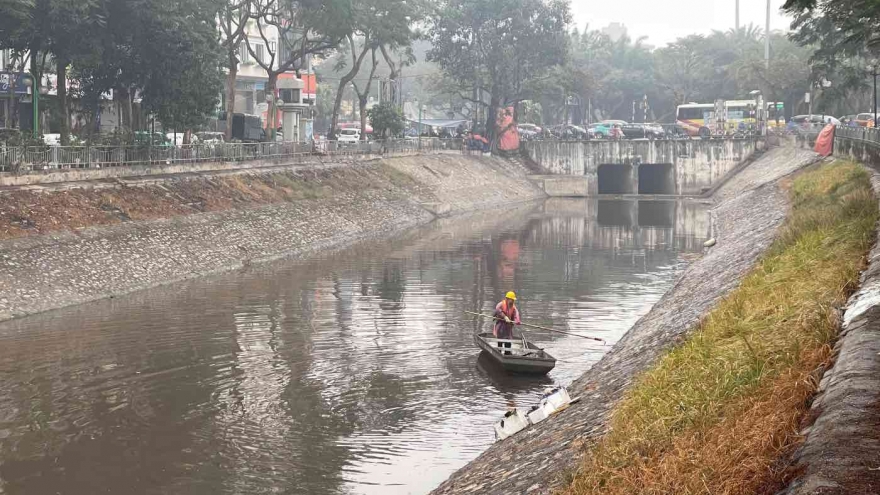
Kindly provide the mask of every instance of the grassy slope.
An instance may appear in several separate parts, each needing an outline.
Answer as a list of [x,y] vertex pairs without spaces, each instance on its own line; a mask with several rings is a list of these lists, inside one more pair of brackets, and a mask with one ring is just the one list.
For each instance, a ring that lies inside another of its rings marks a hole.
[[643,375],[614,411],[609,434],[592,447],[566,494],[738,494],[773,493],[785,482],[785,459],[799,441],[797,430],[817,385],[817,370],[828,361],[838,328],[837,311],[856,287],[865,256],[872,243],[879,210],[866,172],[855,164],[838,162],[798,176],[791,186],[792,211],[777,241],[736,291],[726,298],[699,326],[688,341],[665,356],[653,369]]

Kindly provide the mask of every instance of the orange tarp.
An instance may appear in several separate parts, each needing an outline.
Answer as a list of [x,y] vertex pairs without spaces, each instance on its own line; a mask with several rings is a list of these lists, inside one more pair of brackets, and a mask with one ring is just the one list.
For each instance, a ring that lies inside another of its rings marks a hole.
[[514,111],[514,107],[500,108],[496,120],[498,132],[498,149],[504,151],[511,151],[519,149],[520,141],[517,127],[513,117]]
[[822,130],[817,137],[814,151],[823,156],[830,156],[833,152],[834,136],[835,126],[832,124],[827,124]]

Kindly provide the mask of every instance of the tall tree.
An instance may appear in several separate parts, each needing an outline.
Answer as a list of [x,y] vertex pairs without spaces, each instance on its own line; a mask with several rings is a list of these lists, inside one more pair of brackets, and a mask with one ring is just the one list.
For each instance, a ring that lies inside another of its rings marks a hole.
[[417,36],[412,26],[421,20],[425,12],[424,0],[412,0],[405,2],[393,0],[359,0],[353,4],[351,22],[346,38],[347,57],[340,57],[335,68],[338,71],[349,69],[341,75],[334,104],[330,133],[335,135],[338,124],[338,118],[344,90],[357,76],[367,55],[372,54],[371,74],[368,80],[363,84],[365,91],[355,88],[358,97],[362,126],[366,121],[366,98],[378,65],[376,52],[384,50],[385,54],[399,50],[406,50]]
[[239,55],[242,43],[246,35],[247,22],[250,17],[251,0],[225,0],[218,16],[218,23],[220,27],[221,43],[225,53],[227,70],[226,81],[226,124],[225,137],[228,142],[232,140],[232,124],[236,95],[236,81],[240,62]]
[[678,40],[657,52],[658,82],[672,94],[674,99],[674,105],[679,105],[689,101],[700,95],[706,71],[712,67],[712,62],[702,49],[706,42],[705,37],[698,35],[694,35]]
[[[376,52],[377,48],[371,49],[371,58],[372,62],[370,71],[365,81],[360,87],[355,80],[351,82],[358,99],[360,123],[360,128],[365,131],[367,120],[367,108],[368,100],[375,75],[379,62]],[[366,141],[367,137],[365,132],[361,132],[361,140]]]
[[[258,53],[249,37],[245,37],[246,45],[251,57],[268,75],[266,93],[271,96],[267,118],[269,120],[268,133],[270,140],[274,140],[276,123],[276,100],[274,96],[279,75],[292,70],[300,71],[308,62],[312,56],[323,54],[338,47],[351,22],[351,4],[343,0],[252,0],[251,18],[262,41],[264,54]],[[278,40],[275,46],[274,38]]]
[[495,120],[499,108],[528,99],[528,89],[535,80],[546,77],[552,68],[563,64],[568,50],[568,28],[571,18],[568,2],[563,0],[440,0],[432,19],[430,33],[433,48],[429,53],[429,59],[437,63],[448,78],[459,82],[462,97],[486,107],[486,132],[492,140],[496,137]]

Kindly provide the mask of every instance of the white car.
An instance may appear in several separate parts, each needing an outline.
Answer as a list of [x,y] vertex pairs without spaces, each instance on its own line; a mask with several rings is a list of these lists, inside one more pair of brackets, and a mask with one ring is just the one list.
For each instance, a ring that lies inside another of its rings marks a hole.
[[357,144],[360,140],[360,130],[355,128],[347,128],[345,129],[341,129],[338,131],[338,135],[337,139],[339,143],[345,143],[349,144],[352,143]]

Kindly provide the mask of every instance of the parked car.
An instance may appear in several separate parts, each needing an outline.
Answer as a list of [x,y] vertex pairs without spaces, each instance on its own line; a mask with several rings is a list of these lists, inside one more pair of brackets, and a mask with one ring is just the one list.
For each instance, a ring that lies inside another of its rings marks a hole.
[[200,144],[220,144],[225,143],[225,137],[224,133],[220,132],[212,132],[205,131],[201,132],[197,132],[196,135]]
[[595,123],[589,125],[588,132],[591,138],[600,139],[607,139],[611,137],[613,133],[613,126],[603,123]]
[[159,132],[151,133],[147,131],[134,131],[134,144],[141,146],[146,146],[148,145],[165,147],[170,145],[170,142],[165,135]]
[[588,138],[588,132],[585,128],[575,125],[570,124],[566,124],[561,126],[557,129],[559,139],[584,139]]
[[624,138],[633,139],[645,138],[650,139],[660,139],[664,138],[666,134],[662,126],[658,124],[640,123],[631,123],[629,124],[621,124],[620,127]]
[[353,128],[346,128],[344,129],[339,129],[337,133],[337,139],[339,143],[354,144],[358,143],[361,138],[361,134],[359,129]]
[[534,139],[540,137],[543,133],[543,129],[537,125],[531,124],[519,124],[517,127],[519,134],[522,139]]
[[854,120],[858,126],[863,127],[875,127],[874,117],[874,113],[865,112],[867,113],[860,113],[855,116]]
[[61,146],[61,135],[56,133],[50,133],[48,134],[43,134],[43,140],[46,145],[51,146]]

